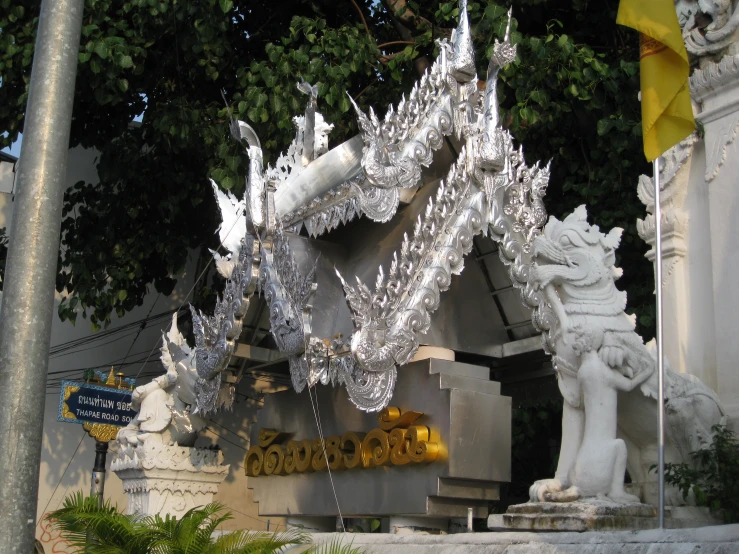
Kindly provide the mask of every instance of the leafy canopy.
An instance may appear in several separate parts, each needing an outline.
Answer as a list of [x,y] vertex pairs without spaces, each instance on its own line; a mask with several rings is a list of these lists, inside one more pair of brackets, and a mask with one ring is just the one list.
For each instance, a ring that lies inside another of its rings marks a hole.
[[[299,78],[319,86],[319,109],[335,127],[330,140],[335,145],[358,132],[347,94],[355,98],[363,109],[373,104],[381,113],[389,102],[398,101],[434,57],[437,37],[449,37],[458,15],[456,2],[397,0],[283,0],[203,0],[195,3],[178,0],[86,0],[76,91],[71,144],[98,148],[100,184],[80,183],[68,191],[65,203],[58,289],[66,295],[58,310],[63,320],[89,316],[94,328],[109,324],[112,312],[121,315],[141,303],[149,287],[168,295],[185,265],[189,251],[216,247],[217,212],[207,179],[213,177],[223,188],[242,192],[247,162],[227,130],[231,114],[254,125],[270,160],[288,145],[294,135],[292,117],[302,113],[306,99],[295,88]],[[641,151],[637,35],[614,24],[618,0],[514,0],[514,40],[519,46],[517,60],[502,72],[501,99],[505,125],[524,146],[528,160],[552,160],[552,176],[546,203],[549,212],[560,216],[586,201],[594,221],[606,229],[616,225],[626,229],[619,255],[631,308],[639,314],[640,330],[650,332],[652,324],[652,269],[642,255],[646,248],[636,233],[635,220],[645,212],[636,195],[637,176],[648,170]],[[23,126],[39,3],[28,0],[0,0],[0,148],[12,143]],[[470,1],[469,8],[478,56],[480,78],[484,80],[494,38],[502,36],[509,1]],[[140,125],[130,124],[141,113]]]

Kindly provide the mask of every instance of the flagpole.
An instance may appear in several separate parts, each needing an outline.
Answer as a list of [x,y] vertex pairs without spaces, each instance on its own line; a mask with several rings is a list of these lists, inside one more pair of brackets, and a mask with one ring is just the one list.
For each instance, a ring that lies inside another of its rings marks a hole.
[[654,198],[655,206],[655,248],[656,252],[655,267],[657,339],[658,398],[658,521],[660,530],[665,528],[664,452],[664,364],[663,341],[663,314],[662,281],[662,243],[661,218],[659,156],[653,162],[653,179],[655,190]]

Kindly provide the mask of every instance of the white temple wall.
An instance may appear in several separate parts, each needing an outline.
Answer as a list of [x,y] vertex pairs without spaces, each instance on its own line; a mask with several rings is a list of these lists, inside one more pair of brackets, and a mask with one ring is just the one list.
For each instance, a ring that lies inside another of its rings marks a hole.
[[[253,490],[246,487],[248,479],[245,474],[244,457],[250,446],[250,434],[258,411],[263,403],[255,399],[261,394],[276,392],[288,388],[283,385],[275,386],[270,380],[250,378],[247,374],[239,385],[237,398],[232,411],[226,410],[219,411],[212,419],[213,423],[201,434],[196,443],[197,448],[218,444],[224,453],[223,465],[230,465],[229,474],[219,488],[213,500],[224,504],[232,512],[233,518],[222,526],[223,530],[253,529],[261,531],[286,531],[284,518],[274,517],[260,517],[258,513],[258,505],[253,499]],[[253,397],[247,399],[244,394]]]
[[692,158],[687,161],[685,169],[677,176],[675,185],[686,190],[683,208],[688,225],[684,237],[684,255],[674,257],[665,264],[663,278],[664,310],[664,330],[665,352],[675,372],[694,374],[713,389],[717,391],[716,360],[716,341],[714,315],[714,301],[711,282],[712,259],[708,187],[702,178],[705,165],[705,151],[702,142],[697,142],[694,147]]
[[712,250],[713,290],[715,311],[716,355],[717,370],[716,381],[716,390],[725,408],[732,419],[739,418],[739,342],[736,337],[739,326],[739,208],[739,145],[733,143],[728,148],[726,166],[709,186],[710,226],[712,241]]
[[[739,343],[736,339],[736,331],[739,327],[739,292],[736,287],[739,273],[739,146],[734,140],[739,129],[739,57],[728,55],[719,62],[708,65],[694,73],[691,79],[691,94],[698,105],[697,118],[704,128],[704,159],[697,165],[705,171],[692,172],[689,189],[700,191],[707,195],[709,227],[696,220],[697,233],[709,229],[711,250],[710,263],[702,262],[711,270],[711,280],[700,283],[704,289],[713,291],[714,323],[713,327],[716,365],[715,389],[733,425],[739,422]],[[685,337],[684,340],[695,342],[697,337]],[[705,201],[701,197],[696,206]],[[701,301],[701,296],[690,303]]]
[[[704,62],[691,76],[690,85],[700,137],[690,137],[666,153],[660,160],[663,165],[662,200],[664,327],[665,353],[674,370],[695,375],[717,392],[732,426],[739,424],[739,341],[735,338],[739,325],[739,291],[737,285],[739,274],[739,144],[735,141],[739,128],[739,57],[728,55],[719,62]],[[642,176],[639,187],[639,194],[649,213],[653,214],[653,182]],[[640,236],[654,247],[654,221],[649,214],[639,225]],[[654,261],[654,248],[646,256]]]
[[[95,440],[86,435],[81,425],[57,422],[61,378],[79,378],[84,368],[106,366],[123,360],[139,329],[135,327],[69,351],[50,356],[49,364],[39,484],[36,536],[44,545],[47,552],[67,552],[63,542],[43,519],[44,514],[60,507],[65,496],[78,491],[89,494],[91,473],[95,455]],[[210,433],[211,440],[221,447],[232,469],[217,498],[232,511],[235,519],[228,528],[266,529],[266,518],[263,523],[257,512],[257,505],[251,502],[243,469],[243,456],[248,442],[235,440],[235,435],[213,425],[214,433]],[[154,291],[146,297],[143,304],[121,318],[113,315],[110,330],[145,319],[151,310],[151,316],[179,307],[193,283],[196,259],[193,254],[184,275],[179,277],[177,287],[170,297],[160,296]],[[143,384],[164,371],[159,360],[158,342],[162,331],[169,327],[170,317],[164,317],[146,326],[128,355],[128,362],[141,361],[125,368],[127,375],[137,374],[150,350],[156,346],[149,362],[143,369],[137,383]],[[69,187],[79,181],[97,182],[96,150],[70,149],[66,183]],[[58,292],[55,296],[54,320],[52,325],[51,348],[74,340],[94,336],[88,320],[78,317],[76,325],[59,320],[56,309],[61,298]],[[104,497],[125,510],[127,500],[118,477],[108,470],[113,454],[109,452]],[[249,428],[237,429],[236,425],[251,417],[250,413],[241,417],[241,403],[235,413],[219,414],[219,424],[232,428],[243,437],[248,438]],[[0,227],[7,226],[12,234],[13,199],[10,193],[0,192]],[[13,176],[11,163],[1,163],[0,190],[11,190]],[[222,435],[237,446],[220,439],[215,433]],[[71,373],[58,373],[71,369],[79,370]],[[247,409],[254,410],[252,401]],[[278,523],[273,520],[271,528]]]

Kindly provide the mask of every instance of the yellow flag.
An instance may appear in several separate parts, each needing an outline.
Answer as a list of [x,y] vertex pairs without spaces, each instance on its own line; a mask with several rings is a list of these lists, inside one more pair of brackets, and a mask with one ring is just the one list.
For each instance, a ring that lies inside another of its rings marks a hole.
[[641,33],[640,52],[641,97],[644,150],[647,160],[652,161],[691,133],[695,127],[688,84],[689,64],[673,0],[620,0],[617,23],[636,29]]

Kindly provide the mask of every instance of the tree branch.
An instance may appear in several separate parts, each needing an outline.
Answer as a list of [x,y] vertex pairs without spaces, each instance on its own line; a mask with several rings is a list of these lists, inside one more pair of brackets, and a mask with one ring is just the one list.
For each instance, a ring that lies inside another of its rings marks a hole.
[[363,13],[358,5],[355,0],[350,0],[353,5],[358,12],[368,35],[368,36],[372,37],[370,31]]
[[368,85],[354,97],[354,101],[355,101],[380,79],[377,77]]
[[432,23],[426,19],[415,14],[408,6],[406,0],[383,0],[383,2],[389,10],[392,16],[405,25],[410,25],[414,27],[417,27],[424,24],[431,28],[433,27]]
[[384,43],[377,46],[378,48],[382,48],[386,46],[397,44],[400,44],[415,45],[415,42],[409,41],[400,40],[398,41],[393,41]]
[[382,55],[377,58],[379,62],[383,64],[383,65],[387,65],[388,62],[399,55],[403,53],[401,52],[397,52],[395,53],[386,55]]
[[[403,42],[414,42],[411,30],[403,23],[407,23],[415,28],[422,23],[432,27],[431,23],[427,20],[414,14],[407,6],[406,0],[382,0],[385,7],[389,10],[393,24]],[[414,68],[419,76],[423,75],[432,65],[425,56],[420,56],[414,60]],[[386,64],[392,57],[383,57],[387,59],[380,59],[381,63]],[[403,14],[397,14],[398,11],[403,11]]]

